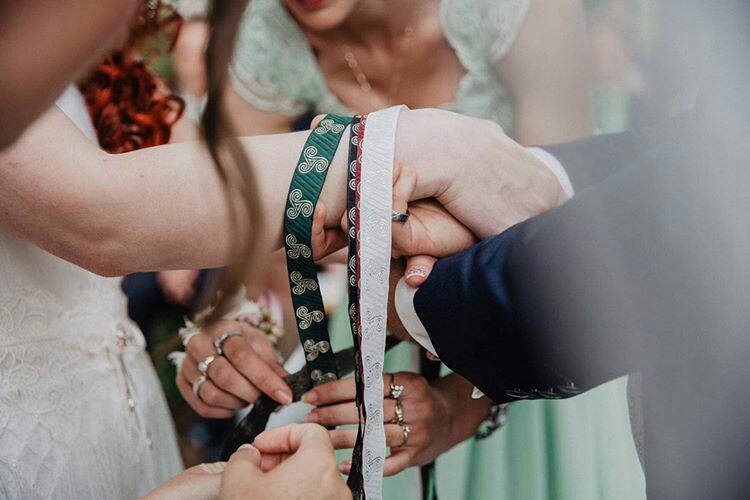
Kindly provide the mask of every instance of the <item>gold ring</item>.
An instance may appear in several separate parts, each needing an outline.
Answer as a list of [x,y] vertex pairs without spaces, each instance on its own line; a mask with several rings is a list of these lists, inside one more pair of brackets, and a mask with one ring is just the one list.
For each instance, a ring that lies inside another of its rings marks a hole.
[[395,417],[391,421],[391,423],[401,425],[405,424],[405,418],[403,406],[401,400],[396,400],[396,404],[394,409]]
[[410,432],[411,432],[411,428],[407,425],[400,424],[403,434],[403,441],[399,447],[403,447],[407,445]]

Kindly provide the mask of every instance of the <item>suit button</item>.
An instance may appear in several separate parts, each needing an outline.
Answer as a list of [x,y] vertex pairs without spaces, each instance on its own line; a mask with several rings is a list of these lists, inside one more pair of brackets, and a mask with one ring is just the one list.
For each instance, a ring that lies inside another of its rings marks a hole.
[[575,385],[572,381],[568,381],[564,386],[558,386],[559,391],[565,394],[571,395],[575,395],[579,394],[583,391]]
[[515,389],[505,391],[508,396],[513,398],[520,399],[526,399],[530,398],[532,394],[529,393],[519,388],[513,388]]
[[543,390],[541,390],[537,391],[539,395],[543,398],[548,399],[560,399],[561,397],[560,393],[555,389],[551,387],[548,388]]

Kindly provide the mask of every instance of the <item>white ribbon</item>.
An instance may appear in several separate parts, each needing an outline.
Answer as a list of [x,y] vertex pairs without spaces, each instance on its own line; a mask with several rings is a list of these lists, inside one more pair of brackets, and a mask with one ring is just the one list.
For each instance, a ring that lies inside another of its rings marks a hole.
[[363,363],[364,403],[367,417],[363,445],[363,473],[365,497],[369,500],[382,499],[382,481],[386,447],[383,418],[383,372],[391,246],[391,221],[393,170],[397,121],[403,105],[368,114],[362,146],[360,213],[360,281],[361,353]]

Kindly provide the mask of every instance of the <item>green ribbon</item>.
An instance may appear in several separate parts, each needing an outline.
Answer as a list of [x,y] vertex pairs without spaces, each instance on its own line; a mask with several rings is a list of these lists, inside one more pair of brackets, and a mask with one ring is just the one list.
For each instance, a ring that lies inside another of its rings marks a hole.
[[310,133],[302,151],[289,188],[284,221],[284,241],[292,301],[300,339],[303,347],[310,377],[315,385],[338,379],[338,371],[328,332],[326,317],[315,264],[312,253],[312,224],[315,208],[327,175],[328,169],[351,117],[326,115],[316,128]]

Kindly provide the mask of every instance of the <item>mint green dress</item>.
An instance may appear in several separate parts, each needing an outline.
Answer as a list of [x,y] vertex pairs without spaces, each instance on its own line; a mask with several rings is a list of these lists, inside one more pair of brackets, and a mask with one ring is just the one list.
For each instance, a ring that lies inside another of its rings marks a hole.
[[[631,433],[626,396],[626,379],[619,379],[570,400],[517,402],[510,406],[506,425],[485,441],[468,440],[438,458],[436,465],[437,494],[440,500],[479,499],[531,500],[548,498],[577,500],[645,498],[645,482]],[[231,75],[233,87],[248,102],[259,109],[297,117],[307,112],[352,114],[327,87],[314,55],[303,34],[279,0],[252,0],[240,30]],[[528,0],[442,0],[440,14],[444,34],[467,72],[457,91],[455,101],[443,107],[458,112],[496,121],[512,136],[514,119],[512,99],[503,86],[495,66],[512,44],[528,9]],[[413,468],[385,481],[384,499],[417,500],[421,495],[418,468]],[[418,355],[412,346],[402,345],[387,355],[386,371],[415,370]],[[352,344],[343,306],[339,315],[331,321],[332,339],[336,349]]]

